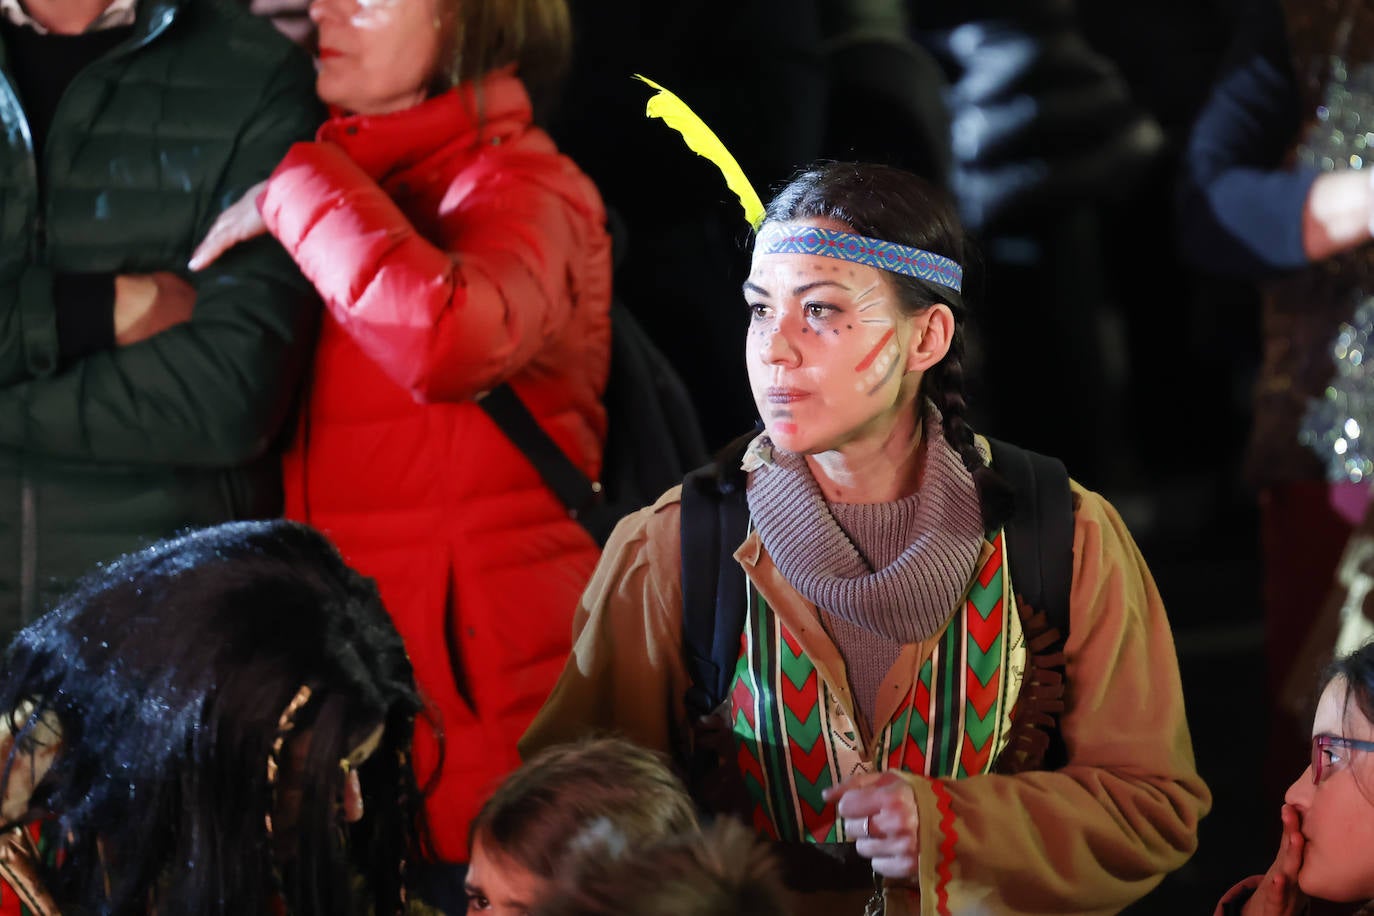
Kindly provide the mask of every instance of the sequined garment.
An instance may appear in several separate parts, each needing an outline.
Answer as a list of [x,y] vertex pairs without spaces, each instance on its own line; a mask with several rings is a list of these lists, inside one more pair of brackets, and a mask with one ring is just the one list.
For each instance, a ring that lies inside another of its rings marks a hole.
[[[1264,352],[1256,388],[1255,423],[1250,452],[1250,476],[1260,483],[1302,479],[1363,480],[1374,472],[1374,443],[1365,444],[1366,429],[1374,424],[1374,377],[1364,365],[1366,341],[1374,330],[1374,307],[1363,307],[1374,293],[1374,260],[1367,246],[1266,283],[1263,324]],[[1305,110],[1313,113],[1292,152],[1294,164],[1326,170],[1372,168],[1374,155],[1374,0],[1320,0],[1285,4],[1290,43]]]

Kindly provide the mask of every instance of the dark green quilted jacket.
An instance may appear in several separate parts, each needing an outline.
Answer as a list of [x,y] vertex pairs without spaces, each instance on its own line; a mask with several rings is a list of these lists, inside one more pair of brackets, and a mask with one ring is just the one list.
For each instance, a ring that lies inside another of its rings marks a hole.
[[311,136],[321,117],[309,61],[264,22],[217,0],[142,0],[132,37],[79,72],[59,102],[45,149],[40,189],[27,122],[0,49],[0,455],[0,640],[47,608],[58,593],[92,565],[183,528],[280,512],[280,441],[309,355],[318,316],[314,293],[270,236],[240,246],[191,279],[198,293],[192,320],[141,343],[96,353],[60,367],[51,281],[55,272],[141,273],[183,269],[193,249],[220,211],[269,173],[292,142]]

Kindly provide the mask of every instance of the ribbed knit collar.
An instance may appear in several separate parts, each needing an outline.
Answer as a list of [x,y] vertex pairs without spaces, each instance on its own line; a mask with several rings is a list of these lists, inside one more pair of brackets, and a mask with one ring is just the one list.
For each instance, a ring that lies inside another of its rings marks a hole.
[[[819,608],[889,639],[905,643],[931,638],[945,624],[972,577],[984,537],[976,492],[971,475],[944,439],[935,407],[927,405],[924,462],[919,491],[902,501],[913,505],[874,509],[873,520],[899,520],[901,524],[889,534],[906,542],[894,561],[879,569],[872,569],[835,518],[803,456],[774,447],[764,435],[751,446],[744,466],[749,472],[747,495],[753,522],[771,558],[789,584]],[[856,507],[845,507],[844,515],[854,517]]]

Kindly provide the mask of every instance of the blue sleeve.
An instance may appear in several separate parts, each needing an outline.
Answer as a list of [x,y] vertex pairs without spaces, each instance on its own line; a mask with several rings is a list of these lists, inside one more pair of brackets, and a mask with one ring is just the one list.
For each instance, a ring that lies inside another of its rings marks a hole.
[[1254,278],[1307,265],[1302,238],[1303,209],[1311,186],[1319,172],[1311,169],[1284,169],[1283,159],[1302,125],[1301,98],[1293,71],[1281,10],[1272,0],[1260,0],[1238,18],[1240,24],[1225,61],[1191,132],[1182,162],[1177,213],[1177,237],[1185,260],[1203,271]]

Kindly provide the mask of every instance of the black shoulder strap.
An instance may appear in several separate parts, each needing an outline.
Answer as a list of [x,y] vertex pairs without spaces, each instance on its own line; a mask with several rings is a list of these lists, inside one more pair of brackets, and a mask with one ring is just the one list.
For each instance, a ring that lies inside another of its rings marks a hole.
[[1074,521],[1072,497],[1067,470],[1061,461],[997,440],[989,439],[993,466],[1012,488],[1016,498],[1013,513],[1005,528],[1010,564],[1017,592],[1036,610],[1045,613],[1050,624],[1066,639],[1069,631],[1069,602],[1072,582]]
[[732,556],[748,531],[748,510],[742,476],[721,470],[728,458],[688,473],[683,485],[680,510],[684,651],[692,684],[685,696],[691,722],[711,713],[726,697],[739,653],[739,641],[746,613],[746,582],[743,570]]
[[547,485],[575,518],[590,512],[601,500],[600,485],[590,481],[541,427],[510,385],[502,383],[476,402],[503,433],[527,458]]

